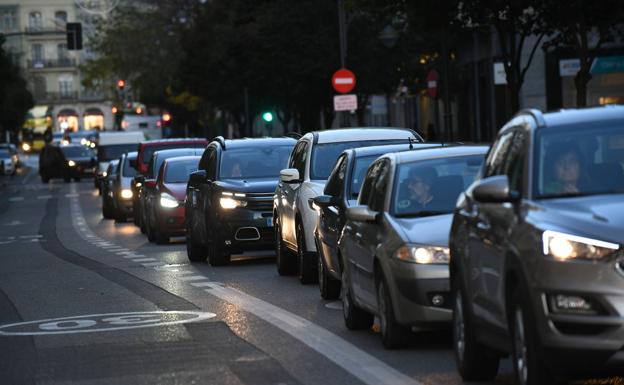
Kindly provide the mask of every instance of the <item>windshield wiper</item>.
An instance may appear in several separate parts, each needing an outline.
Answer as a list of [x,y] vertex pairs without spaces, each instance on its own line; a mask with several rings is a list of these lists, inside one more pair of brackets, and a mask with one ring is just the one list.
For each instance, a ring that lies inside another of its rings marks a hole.
[[444,211],[436,210],[438,211],[430,210],[424,210],[416,212],[396,214],[396,217],[426,217],[439,215],[443,215],[453,213],[450,211]]

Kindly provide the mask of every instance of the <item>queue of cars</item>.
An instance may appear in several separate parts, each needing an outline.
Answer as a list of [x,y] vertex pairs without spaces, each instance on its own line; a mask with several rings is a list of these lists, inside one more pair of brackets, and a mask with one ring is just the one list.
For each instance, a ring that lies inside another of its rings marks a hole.
[[[192,142],[185,139],[140,143],[130,197],[135,200],[132,214],[153,242],[166,243],[170,236],[185,236],[189,261],[221,266],[230,263],[230,255],[256,249],[275,249],[278,274],[296,274],[302,283],[318,282],[323,299],[341,298],[344,322],[347,329],[369,329],[377,316],[383,345],[389,349],[407,346],[411,332],[446,329],[453,334],[453,347],[460,375],[467,381],[491,380],[497,375],[500,357],[510,356],[518,384],[552,384],[554,379],[610,370],[620,374],[624,365],[624,241],[620,231],[624,225],[624,107],[604,107],[543,114],[535,110],[520,111],[500,132],[492,146],[426,143],[412,130],[389,128],[350,128],[309,133],[300,138],[223,139]],[[115,169],[122,170],[123,156]],[[109,172],[119,179],[119,170]]]

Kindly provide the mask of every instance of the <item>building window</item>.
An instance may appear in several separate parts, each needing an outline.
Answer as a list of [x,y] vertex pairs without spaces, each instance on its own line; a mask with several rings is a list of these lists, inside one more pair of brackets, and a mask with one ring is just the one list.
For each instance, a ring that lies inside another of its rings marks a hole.
[[18,30],[17,10],[13,7],[2,7],[0,10],[0,31],[6,32]]
[[33,44],[31,48],[31,50],[33,66],[43,66],[44,64],[44,53],[43,46],[40,44]]
[[41,76],[37,76],[33,78],[34,87],[34,95],[36,99],[44,99],[47,91],[46,78]]
[[67,22],[67,18],[68,18],[67,12],[63,11],[56,11],[55,14],[55,23],[57,28],[62,29],[60,28],[65,28]]
[[42,16],[40,12],[31,12],[29,15],[29,29],[35,31],[42,30],[43,26],[43,21]]
[[67,44],[63,43],[61,43],[57,45],[57,55],[59,63],[59,65],[64,66],[68,66],[69,64],[69,59],[68,55]]
[[71,98],[73,95],[73,77],[71,76],[63,76],[59,78],[59,93],[61,98]]

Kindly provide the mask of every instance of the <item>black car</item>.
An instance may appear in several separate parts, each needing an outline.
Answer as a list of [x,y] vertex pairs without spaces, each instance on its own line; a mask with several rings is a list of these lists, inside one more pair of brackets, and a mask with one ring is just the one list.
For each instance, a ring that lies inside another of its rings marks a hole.
[[104,219],[113,219],[115,215],[114,204],[114,182],[119,172],[119,167],[120,159],[114,159],[109,162],[106,171],[106,176],[102,179],[101,184],[102,208],[102,215]]
[[207,147],[200,161],[198,170],[191,175],[187,188],[185,205],[187,250],[189,261],[203,261],[207,258],[212,266],[229,264],[231,254],[249,250],[272,249],[274,245],[272,206],[280,171],[287,165],[288,158],[296,141],[291,138],[270,138],[226,140],[219,136]]
[[93,151],[79,144],[66,144],[52,143],[45,146],[42,151],[39,158],[39,172],[43,183],[47,183],[50,179],[57,178],[62,178],[66,182],[70,182],[72,178],[79,182],[82,176],[92,176],[96,165],[96,159]]
[[454,347],[459,370],[465,381],[493,379],[497,374],[500,356],[510,352],[517,382],[522,385],[553,384],[558,376],[567,377],[614,373],[621,376],[624,371],[624,169],[624,109],[621,105],[546,113],[530,110],[521,112],[502,128],[490,150],[480,176],[458,199],[450,234],[450,270],[454,301]]
[[400,144],[358,148],[345,150],[339,157],[329,177],[324,190],[324,194],[310,200],[319,212],[318,220],[314,235],[317,249],[319,254],[318,263],[319,285],[321,296],[325,299],[333,299],[338,298],[340,291],[341,270],[340,261],[337,255],[337,243],[346,220],[346,209],[356,203],[362,182],[369,166],[376,158],[387,153],[440,146],[440,144],[432,143]]

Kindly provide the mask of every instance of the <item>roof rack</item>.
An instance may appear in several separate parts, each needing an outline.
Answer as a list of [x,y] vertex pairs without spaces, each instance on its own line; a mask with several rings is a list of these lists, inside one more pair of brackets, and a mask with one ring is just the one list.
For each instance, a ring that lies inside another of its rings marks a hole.
[[524,109],[519,111],[515,116],[524,115],[529,115],[533,117],[537,124],[537,127],[542,127],[546,126],[545,120],[544,119],[543,114],[540,110],[531,108],[533,109]]
[[221,145],[223,150],[226,150],[225,138],[222,136],[218,136],[213,139],[213,140],[219,142]]
[[293,131],[292,131],[284,134],[285,137],[287,137],[295,139],[300,139],[303,135],[301,133]]

